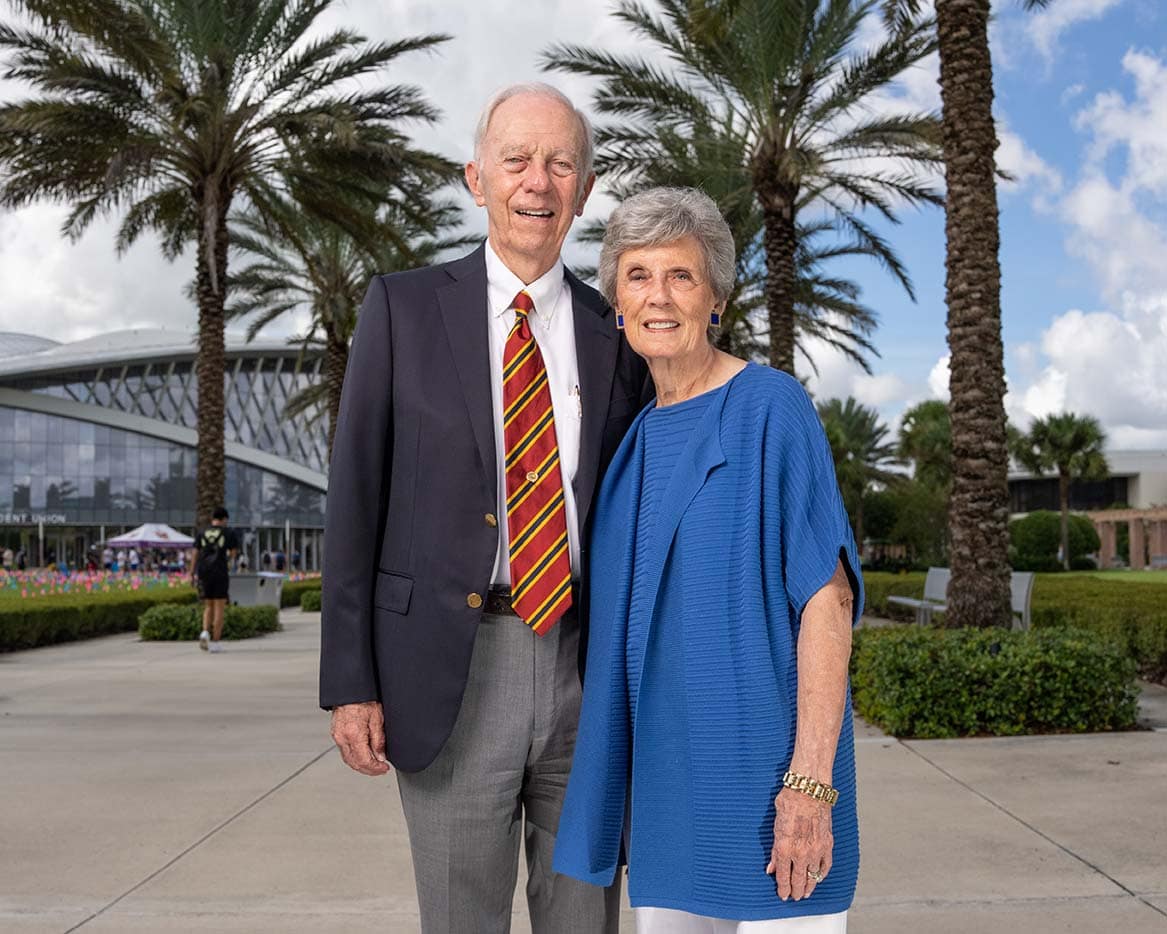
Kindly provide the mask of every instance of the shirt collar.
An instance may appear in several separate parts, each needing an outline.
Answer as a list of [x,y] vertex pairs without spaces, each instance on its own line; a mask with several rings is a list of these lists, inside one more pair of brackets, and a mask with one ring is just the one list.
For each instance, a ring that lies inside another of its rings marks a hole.
[[542,276],[530,284],[524,284],[505,264],[497,255],[488,239],[485,246],[485,254],[488,288],[490,295],[490,310],[493,317],[500,317],[511,310],[514,297],[520,291],[525,290],[534,302],[535,314],[544,325],[549,325],[565,281],[564,265],[561,258]]

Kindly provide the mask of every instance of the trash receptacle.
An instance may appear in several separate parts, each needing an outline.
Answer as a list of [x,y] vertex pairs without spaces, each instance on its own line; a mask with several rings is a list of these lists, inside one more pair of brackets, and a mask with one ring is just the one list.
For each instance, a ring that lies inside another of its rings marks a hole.
[[230,579],[230,601],[232,605],[243,606],[254,606],[269,605],[279,608],[281,604],[281,594],[284,575],[272,572],[234,573]]

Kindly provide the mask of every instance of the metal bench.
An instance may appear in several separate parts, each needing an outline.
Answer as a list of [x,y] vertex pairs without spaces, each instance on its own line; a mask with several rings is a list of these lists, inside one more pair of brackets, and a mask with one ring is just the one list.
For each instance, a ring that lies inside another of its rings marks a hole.
[[[932,568],[928,570],[925,581],[923,599],[889,595],[888,602],[914,609],[916,613],[915,622],[921,625],[929,625],[934,614],[945,612],[950,571],[945,568]],[[1012,572],[1010,586],[1011,605],[1014,629],[1029,630],[1031,622],[1031,599],[1035,576],[1034,572]]]
[[915,623],[922,625],[930,624],[933,613],[937,611],[943,612],[946,606],[947,588],[951,572],[945,568],[930,567],[927,572],[922,599],[892,595],[888,597],[888,602],[916,610]]
[[1011,609],[1014,615],[1013,629],[1029,630],[1031,621],[1030,605],[1035,576],[1034,572],[1011,572]]

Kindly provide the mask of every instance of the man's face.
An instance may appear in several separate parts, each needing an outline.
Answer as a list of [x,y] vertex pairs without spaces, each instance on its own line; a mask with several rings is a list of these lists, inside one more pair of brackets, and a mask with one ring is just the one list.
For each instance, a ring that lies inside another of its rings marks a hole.
[[466,164],[466,181],[478,205],[487,208],[490,244],[509,269],[525,282],[532,282],[554,265],[575,216],[581,215],[594,181],[594,174],[581,182],[581,126],[575,114],[558,100],[534,94],[521,94],[500,104],[492,115],[477,163]]

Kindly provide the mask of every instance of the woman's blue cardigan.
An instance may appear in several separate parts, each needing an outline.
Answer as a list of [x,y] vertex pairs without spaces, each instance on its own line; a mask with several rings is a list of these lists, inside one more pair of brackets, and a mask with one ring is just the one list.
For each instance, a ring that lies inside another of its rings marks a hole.
[[[598,495],[591,547],[591,610],[583,705],[573,767],[558,830],[554,870],[601,886],[613,883],[628,817],[630,863],[629,892],[633,906],[667,907],[720,918],[754,920],[840,912],[850,907],[858,874],[858,850],[850,693],[832,774],[841,797],[833,812],[833,869],[809,899],[779,901],[772,877],[764,874],[773,840],[774,800],[792,755],[796,725],[796,648],[802,611],[808,601],[832,576],[841,556],[856,593],[855,619],[862,610],[862,585],[857,554],[837,485],[829,447],[813,405],[799,383],[784,373],[751,364],[719,393],[694,431],[661,500],[651,535],[648,605],[654,607],[647,638],[628,648],[628,620],[643,458],[640,415],[613,460]],[[666,631],[683,640],[683,718],[636,718],[642,683],[653,678],[652,645],[663,607],[668,614]],[[684,768],[663,760],[665,749],[677,750],[678,728],[686,729]]]

